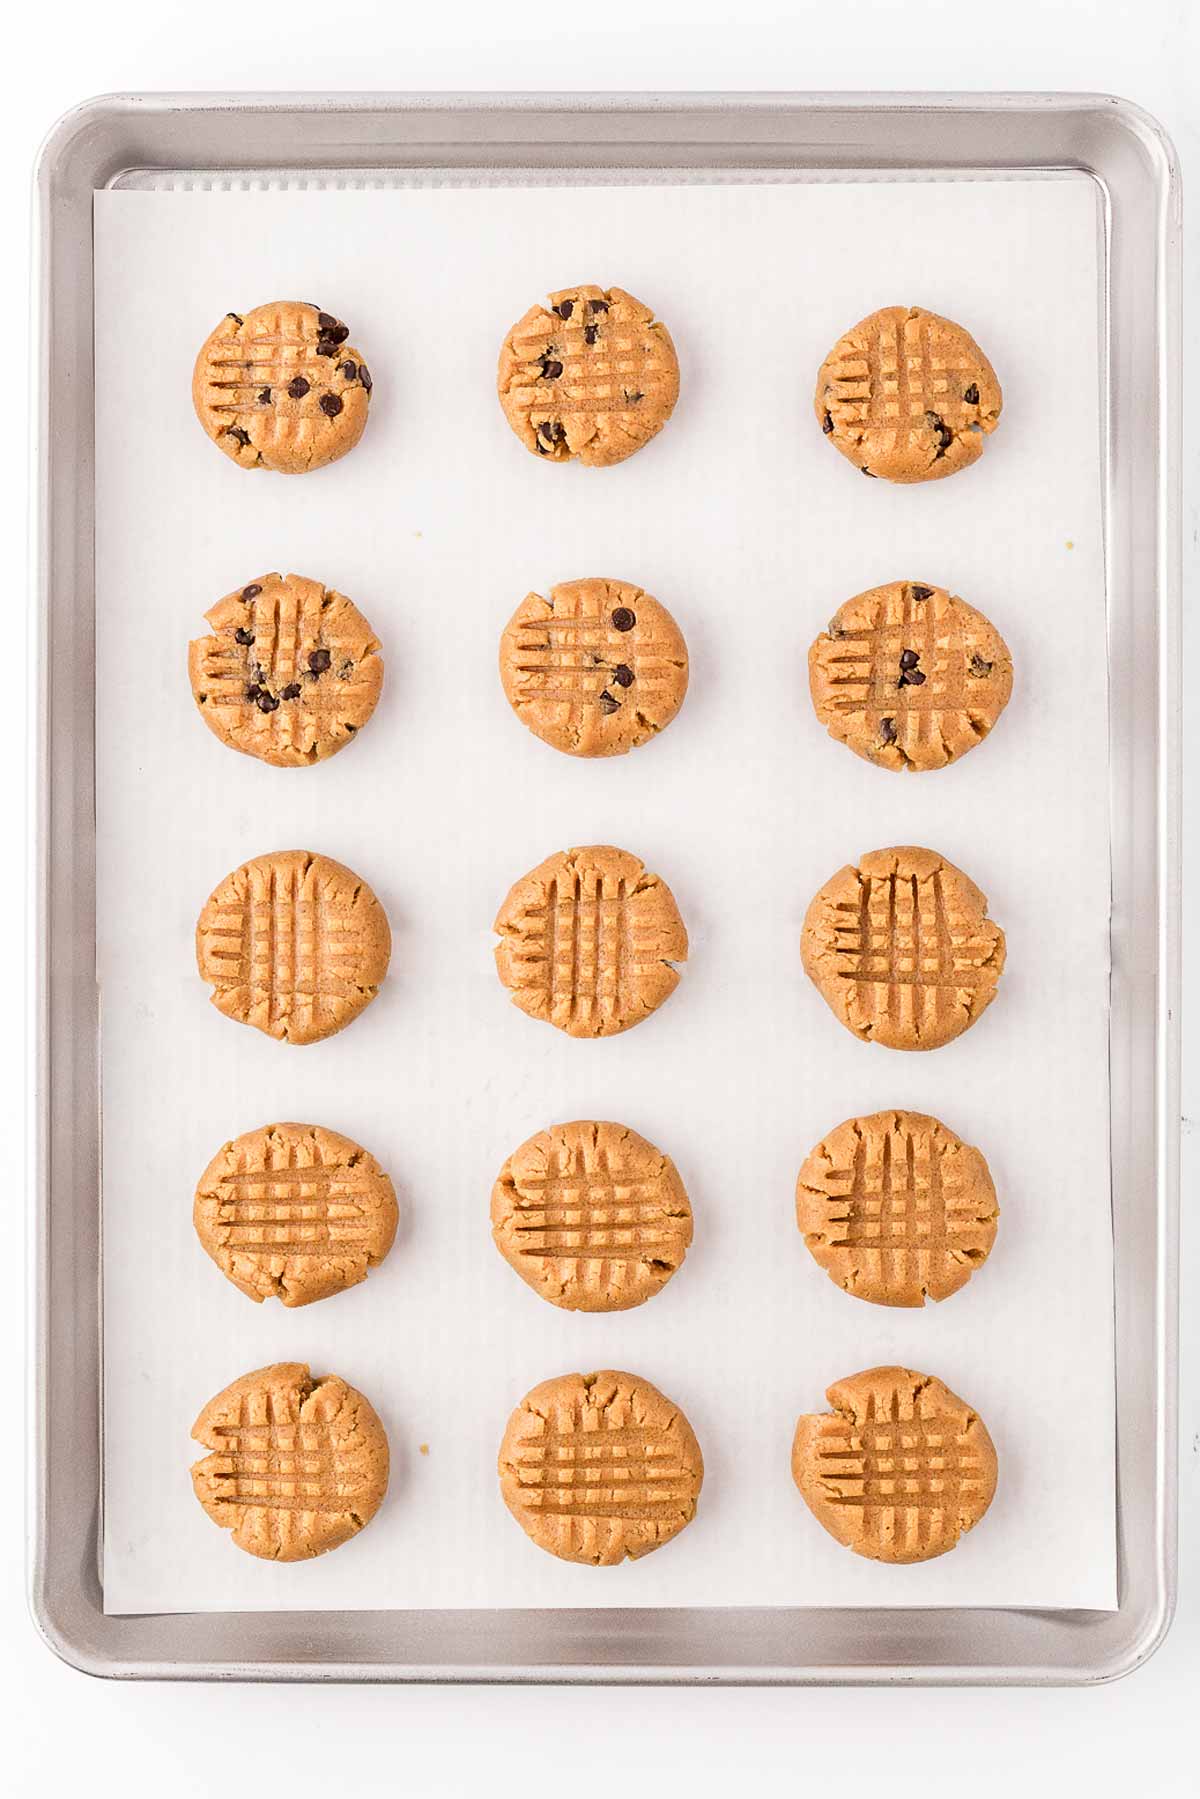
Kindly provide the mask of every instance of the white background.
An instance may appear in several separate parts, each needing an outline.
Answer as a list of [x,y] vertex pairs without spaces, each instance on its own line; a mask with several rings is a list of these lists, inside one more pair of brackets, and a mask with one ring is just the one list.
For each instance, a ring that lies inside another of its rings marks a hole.
[[[293,1795],[351,1786],[363,1793],[524,1792],[530,1783],[528,1744],[536,1739],[540,1769],[558,1742],[575,1792],[647,1791],[673,1776],[697,1794],[799,1781],[833,1763],[843,1777],[886,1769],[892,1792],[938,1791],[938,1771],[963,1768],[976,1794],[1009,1792],[1015,1780],[1035,1795],[1070,1783],[1097,1794],[1194,1792],[1197,1779],[1192,1722],[1200,1641],[1200,1559],[1187,1514],[1198,1498],[1196,1328],[1184,1315],[1183,1592],[1176,1629],[1151,1666],[1113,1690],[1079,1693],[779,1693],[623,1692],[618,1701],[589,1692],[335,1691],[312,1697],[294,1690],[122,1687],[92,1682],[56,1664],[36,1640],[22,1608],[20,1486],[13,1473],[3,1484],[4,1595],[0,1639],[0,1686],[15,1713],[6,1735],[6,1772],[19,1792],[207,1794],[230,1774],[262,1784],[285,1763]],[[1200,149],[1196,110],[1200,39],[1188,0],[1132,5],[1011,1],[1003,8],[967,3],[770,8],[744,0],[732,23],[724,6],[608,4],[593,15],[509,14],[468,4],[411,18],[391,7],[294,1],[283,28],[276,8],[212,29],[194,10],[116,1],[103,10],[63,7],[43,26],[29,21],[11,45],[5,113],[5,238],[10,264],[8,372],[15,388],[22,379],[18,254],[26,229],[25,176],[37,138],[63,108],[94,91],[143,88],[426,87],[801,87],[1090,88],[1122,92],[1156,112],[1173,134],[1187,170]],[[21,527],[24,444],[14,392],[1,444],[14,566]],[[15,1027],[0,1082],[8,1139],[20,1130],[21,1053]],[[5,1366],[14,1372],[22,1358],[14,1269],[3,1314]],[[0,897],[5,942],[18,942],[20,884],[11,878]],[[1185,584],[1195,574],[1196,484],[1188,489]],[[20,634],[19,583],[11,583],[6,628],[12,661]],[[24,739],[15,683],[9,682],[7,723],[13,745]],[[1184,1113],[1200,1111],[1196,1077],[1185,1072]],[[1184,1211],[1196,1164],[1185,1124]],[[14,833],[21,800],[15,792],[5,808]],[[1185,1223],[1185,1280],[1196,1248]],[[840,1746],[842,1732],[864,1752],[852,1760]],[[1199,678],[1189,683],[1189,711],[1200,701]]]

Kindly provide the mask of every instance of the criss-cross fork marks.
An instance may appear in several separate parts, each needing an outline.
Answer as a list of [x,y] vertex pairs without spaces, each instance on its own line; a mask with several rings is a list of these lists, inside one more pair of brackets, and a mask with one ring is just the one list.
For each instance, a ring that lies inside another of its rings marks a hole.
[[543,1434],[520,1439],[514,1454],[522,1504],[544,1516],[651,1521],[678,1512],[693,1499],[691,1474],[683,1465],[676,1442],[665,1430],[651,1425],[606,1427],[603,1422],[586,1428],[577,1409],[564,1420],[560,1411],[553,1422],[547,1420]]
[[[820,659],[827,687],[835,691],[822,696],[821,706],[843,714],[865,714],[877,735],[885,718],[891,721],[900,747],[914,753],[924,743],[942,735],[943,722],[953,717],[957,733],[965,720],[969,729],[974,705],[972,686],[978,679],[969,672],[971,659],[952,607],[938,618],[933,600],[916,601],[907,583],[901,593],[889,595],[880,605],[874,627],[840,630]],[[901,682],[901,655],[908,650],[918,658],[913,671],[925,677],[920,683]]]
[[[326,646],[323,641],[324,591],[318,582],[299,579],[267,580],[250,605],[247,625],[242,627],[252,638],[250,645],[237,644],[231,631],[208,640],[202,672],[210,704],[254,708],[249,690],[259,688],[278,703],[267,713],[255,707],[255,724],[285,748],[294,748],[305,731],[305,713],[330,711],[345,701],[343,687],[332,670],[319,675],[309,667],[309,657]],[[282,700],[284,689],[299,687],[299,694]]]
[[350,988],[360,951],[355,920],[330,908],[311,872],[299,864],[280,867],[250,863],[246,873],[248,885],[240,898],[217,905],[212,920],[205,927],[207,962],[210,976],[221,987],[248,985],[257,999],[265,1001],[268,1026],[293,1013],[312,1014],[319,1002],[343,996]]
[[887,1530],[906,1513],[908,1534],[919,1539],[923,1531],[930,1542],[944,1535],[956,1536],[959,1507],[985,1496],[987,1483],[983,1460],[951,1415],[921,1416],[919,1395],[912,1406],[903,1406],[894,1390],[880,1412],[873,1392],[861,1421],[835,1416],[824,1421],[813,1452],[817,1476],[826,1486],[822,1498],[831,1505],[862,1510],[864,1534]]
[[986,983],[982,964],[993,950],[990,941],[977,935],[970,922],[947,905],[941,869],[926,880],[894,873],[882,878],[859,875],[859,901],[835,903],[834,946],[838,977],[875,990],[874,1005],[879,1015],[889,1022],[912,1022],[901,1014],[923,1011],[925,1024],[938,1024],[949,993],[981,990]]
[[216,1223],[221,1233],[221,1247],[228,1252],[293,1257],[333,1256],[362,1250],[371,1232],[371,1221],[362,1204],[367,1178],[354,1166],[323,1163],[319,1142],[305,1143],[318,1160],[305,1166],[298,1161],[298,1144],[289,1140],[270,1147],[271,1166],[249,1166],[247,1150],[239,1154],[239,1165],[217,1183]]
[[[519,365],[512,388],[520,409],[529,414],[531,425],[581,414],[596,416],[618,414],[633,422],[641,411],[654,416],[662,396],[673,394],[676,379],[674,359],[648,322],[622,321],[615,301],[605,313],[591,314],[582,301],[571,321],[538,322],[513,335],[512,348]],[[547,373],[559,367],[562,373]]]
[[829,409],[839,423],[885,435],[892,448],[930,431],[929,412],[951,427],[964,428],[978,418],[978,407],[963,397],[972,383],[978,383],[979,369],[963,368],[941,355],[932,345],[929,319],[921,317],[880,321],[872,329],[863,348],[844,352],[831,373],[834,392],[829,397]]
[[624,701],[624,682],[616,678],[615,670],[624,666],[633,677],[632,692],[647,697],[665,686],[672,672],[667,647],[653,638],[642,639],[636,631],[619,632],[610,624],[611,608],[606,606],[602,612],[574,616],[557,613],[548,618],[523,620],[517,628],[515,673],[521,677],[517,698],[560,703],[579,708],[593,706],[605,711]]
[[569,879],[551,879],[544,907],[531,907],[522,912],[524,962],[532,981],[541,985],[551,1020],[565,1027],[576,1020],[611,1019],[621,1015],[631,978],[639,968],[657,963],[661,958],[645,952],[645,935],[654,933],[653,923],[641,924],[631,910],[627,879],[584,867]]
[[861,1131],[856,1136],[852,1166],[831,1170],[826,1178],[832,1191],[825,1193],[829,1248],[876,1252],[912,1264],[923,1258],[944,1255],[970,1236],[970,1227],[978,1222],[976,1207],[956,1197],[964,1190],[958,1182],[944,1179],[941,1154],[930,1132],[888,1131],[871,1143]]
[[284,1396],[263,1393],[250,1395],[241,1403],[241,1423],[211,1426],[212,1456],[219,1464],[206,1470],[214,1484],[214,1500],[281,1511],[342,1511],[349,1502],[337,1493],[338,1473],[331,1432],[322,1420],[299,1420],[298,1409]]
[[542,1176],[513,1176],[515,1218],[509,1227],[519,1242],[518,1253],[525,1258],[542,1261],[551,1260],[564,1269],[585,1264],[598,1283],[604,1285],[612,1272],[623,1273],[628,1264],[667,1252],[671,1261],[678,1259],[680,1248],[678,1220],[667,1214],[657,1193],[662,1175],[643,1176],[613,1167],[607,1144],[585,1144],[577,1151],[556,1144],[552,1169]]

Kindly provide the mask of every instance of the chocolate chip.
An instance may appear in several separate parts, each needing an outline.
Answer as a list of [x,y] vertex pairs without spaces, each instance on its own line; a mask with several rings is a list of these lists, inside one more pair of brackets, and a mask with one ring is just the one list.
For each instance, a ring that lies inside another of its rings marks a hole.
[[561,376],[563,371],[563,364],[558,360],[547,357],[542,359],[541,368],[541,376],[552,379]]
[[244,325],[244,320],[242,316],[237,314],[234,312],[227,312],[226,317],[234,319],[239,326]]
[[616,631],[623,633],[630,631],[636,625],[636,617],[633,611],[626,607],[619,607],[611,614],[611,624]]
[[644,396],[642,392],[638,391],[623,390],[624,397],[626,402],[631,405],[637,404],[642,400]]
[[329,336],[323,336],[318,339],[316,350],[317,355],[327,358],[333,358],[337,353],[337,344],[335,339]]
[[349,381],[356,379],[358,371],[355,362],[349,361],[342,364],[338,372],[342,375],[343,378]]
[[225,434],[233,436],[237,442],[242,447],[247,447],[251,441],[248,434],[243,428],[236,426],[228,426]]
[[918,686],[924,684],[926,679],[925,674],[916,669],[902,673],[897,683],[898,687],[902,688],[906,686]]
[[335,418],[343,411],[343,400],[335,394],[323,394],[320,399],[319,403],[321,411],[329,418]]
[[917,667],[921,654],[911,649],[903,649],[900,656],[900,669],[907,671]]
[[359,364],[359,379],[363,388],[370,394],[373,384],[369,371],[365,365]]
[[554,307],[554,311],[564,320],[569,319],[572,315],[574,303],[570,300],[565,300]]
[[969,667],[969,674],[976,678],[984,678],[992,672],[993,664],[985,660],[978,654],[973,654]]
[[546,441],[551,443],[555,440],[554,427],[551,421],[542,421],[538,427],[538,432]]
[[589,345],[594,345],[598,337],[598,326],[594,325],[587,325],[584,330],[584,335],[585,343]]
[[301,693],[301,687],[299,683],[294,682],[285,686],[281,691],[280,699],[287,700],[293,700],[299,697]]
[[260,690],[256,696],[256,703],[260,711],[264,713],[270,713],[278,708],[279,700],[267,690]]
[[944,423],[940,415],[932,411],[927,411],[925,415],[927,424],[934,433],[941,453],[953,443],[953,433]]
[[894,743],[897,737],[895,721],[893,717],[883,717],[880,722],[880,738],[882,743],[886,745]]
[[626,664],[619,664],[613,671],[614,679],[618,685],[625,689],[631,686],[634,680],[634,673]]
[[244,627],[240,627],[235,632],[235,642],[243,646],[251,646],[254,642],[254,636],[252,632]]
[[866,467],[862,467],[860,470],[861,473],[869,478],[878,478],[875,474]]
[[973,383],[963,392],[963,399],[967,404],[975,405],[979,403],[980,396],[977,384]]
[[914,584],[910,585],[910,595],[914,601],[925,601],[932,597],[933,589],[927,586],[918,584]]
[[327,333],[334,343],[339,345],[345,342],[349,335],[349,328],[343,324],[338,324],[332,331]]
[[308,669],[315,674],[319,674],[329,669],[331,662],[331,656],[329,650],[324,648],[319,648],[310,653],[308,659]]
[[830,412],[826,411],[823,418],[822,425],[823,432],[827,435],[832,434],[834,429],[834,424]]
[[609,309],[609,303],[602,299],[592,299],[588,301],[589,309],[592,313],[607,313]]
[[599,705],[602,713],[609,715],[619,709],[620,701],[606,690],[599,695]]
[[245,698],[249,701],[256,701],[262,689],[256,682],[247,686],[245,693]]
[[544,444],[539,441],[535,440],[535,447],[539,455],[545,455],[548,453]]
[[262,590],[262,585],[258,583],[253,583],[242,589],[241,598],[247,601],[251,600],[261,594]]
[[295,399],[302,399],[310,390],[310,385],[305,377],[298,375],[289,383],[287,390],[289,396]]
[[322,311],[318,311],[318,324],[323,333],[330,331],[337,325],[338,321],[334,316]]
[[268,404],[271,400],[271,387],[265,387],[258,393],[258,401],[262,404]]

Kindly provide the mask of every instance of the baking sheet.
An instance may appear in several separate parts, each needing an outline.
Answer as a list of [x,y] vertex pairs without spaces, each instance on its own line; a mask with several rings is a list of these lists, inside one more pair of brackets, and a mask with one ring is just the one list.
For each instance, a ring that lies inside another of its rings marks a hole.
[[[1098,420],[1097,190],[1083,177],[1031,181],[98,195],[96,207],[99,938],[104,1088],[105,1608],[112,1611],[440,1606],[925,1604],[1113,1607],[1115,1600],[1111,1239],[1107,1163],[1108,782]],[[1008,935],[1009,963],[995,1007],[964,1039],[923,1057],[860,1045],[839,1027],[799,969],[798,926],[815,887],[864,849],[909,840],[940,849],[981,883]],[[706,1454],[699,1518],[658,1556],[604,1573],[559,1563],[531,1548],[498,1499],[494,1456],[509,1409],[530,1385],[556,1372],[611,1364],[646,1375],[686,1409]],[[793,1178],[810,1144],[847,1115],[892,1104],[932,1110],[989,1155],[1003,1208],[997,1249],[967,1289],[940,1308],[892,1313],[847,1299],[813,1265],[793,1225]],[[1001,1453],[1001,1487],[986,1521],[947,1559],[884,1570],[844,1553],[817,1527],[793,1488],[787,1460],[793,1423],[838,1375],[891,1359],[937,1373],[981,1411]],[[203,1402],[239,1372],[285,1357],[344,1374],[373,1398],[392,1438],[393,1488],[369,1531],[322,1562],[278,1568],[238,1554],[191,1497],[189,1426]],[[493,1250],[486,1219],[491,1182],[507,1151],[544,1123],[589,1114],[627,1121],[675,1156],[696,1208],[696,1242],[682,1270],[654,1302],[627,1315],[580,1317],[540,1303]],[[955,768],[922,778],[886,776],[832,743],[811,716],[806,645],[843,597],[897,576],[938,580],[983,607],[1013,647],[1018,687],[993,739]],[[298,1312],[250,1305],[199,1251],[189,1220],[194,1179],[226,1137],[281,1116],[325,1123],[361,1139],[394,1174],[404,1214],[396,1249],[365,1286]],[[217,879],[250,854],[303,846],[343,858],[374,885],[394,926],[393,972],[381,998],[340,1037],[295,1050],[221,1019],[193,971],[194,916]],[[383,638],[388,673],[377,717],[345,754],[305,772],[271,770],[223,749],[194,713],[185,650],[212,599],[270,567],[316,575],[352,595]],[[490,920],[510,882],[555,848],[593,840],[632,848],[671,883],[693,938],[690,970],[662,1012],[630,1034],[598,1044],[571,1042],[511,1008],[492,971]],[[690,641],[693,690],[662,741],[613,763],[559,758],[514,721],[494,673],[498,633],[522,594],[588,572],[637,580],[670,605]],[[545,470],[515,444],[493,395],[500,335],[539,294],[576,278],[624,285],[662,310],[680,349],[684,394],[663,437],[613,471]],[[963,319],[989,351],[1005,384],[1006,414],[978,469],[928,489],[866,484],[822,442],[809,412],[812,373],[839,331],[876,304],[916,300]],[[204,441],[187,397],[194,350],[222,312],[286,294],[315,299],[347,318],[376,380],[368,432],[352,456],[304,483],[239,472]]]

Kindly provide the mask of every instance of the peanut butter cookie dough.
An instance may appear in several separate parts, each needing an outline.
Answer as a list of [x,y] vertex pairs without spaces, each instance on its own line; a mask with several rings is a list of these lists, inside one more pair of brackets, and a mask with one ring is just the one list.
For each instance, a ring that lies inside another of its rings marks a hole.
[[682,1412],[647,1381],[626,1372],[565,1375],[542,1383],[526,1395],[508,1421],[499,1453],[500,1490],[510,1511],[538,1547],[567,1561],[607,1566],[640,1557],[660,1547],[693,1520],[703,1479],[703,1460],[695,1435]]
[[586,466],[606,466],[623,461],[657,434],[670,417],[679,394],[679,367],[670,334],[649,308],[621,289],[582,286],[551,293],[545,306],[535,304],[510,330],[501,349],[498,373],[498,395],[511,427],[530,452],[551,463],[577,459]]
[[343,1028],[374,998],[386,974],[390,956],[390,929],[382,907],[366,882],[342,864],[309,851],[283,851],[254,858],[229,874],[205,903],[197,925],[196,946],[200,976],[213,986],[212,1003],[227,1016],[294,1045],[314,1042]]
[[198,354],[191,389],[196,413],[208,436],[239,466],[292,474],[309,472],[340,458],[354,447],[364,430],[373,383],[360,352],[347,344],[348,326],[313,304],[278,302],[257,307],[244,315],[231,312],[214,328]]
[[189,645],[189,672],[194,698],[205,722],[222,743],[277,767],[305,766],[336,753],[355,736],[372,715],[382,686],[383,666],[379,643],[366,620],[348,598],[314,580],[269,572],[225,597],[205,615],[212,634]]
[[942,1300],[960,1289],[986,1259],[994,1243],[998,1213],[994,1186],[984,1157],[935,1118],[914,1112],[886,1111],[852,1119],[836,1127],[812,1150],[800,1170],[796,1191],[796,1219],[809,1251],[834,1282],[853,1296],[880,1305],[911,1307]]
[[274,1295],[287,1307],[306,1305],[362,1281],[387,1255],[396,1234],[398,1211],[393,1183],[372,1156],[353,1140],[320,1126],[279,1122],[242,1135],[224,1145],[211,1160],[196,1188],[193,1217],[200,1243],[230,1281],[256,1303]]
[[826,1393],[833,1412],[800,1416],[792,1448],[792,1478],[815,1517],[840,1543],[866,1558],[891,1563],[916,1563],[947,1553],[986,1514],[997,1485],[997,1456],[992,1440],[976,1413],[936,1378],[896,1366],[874,1368],[836,1382]]
[[578,1038],[614,1035],[644,1020],[673,992],[680,978],[675,965],[688,957],[688,936],[669,887],[633,854],[611,846],[596,845],[556,853],[513,885],[492,926],[501,939],[495,950],[497,970],[514,1003],[525,1012]]
[[210,1452],[191,1469],[195,1494],[214,1523],[231,1530],[236,1546],[263,1559],[287,1562],[309,1559],[345,1543],[373,1519],[386,1493],[389,1473],[388,1441],[382,1423],[366,1398],[338,1376],[313,1377],[304,1363],[280,1363],[242,1376],[205,1405],[191,1433]]
[[667,608],[640,588],[619,581],[595,578],[559,583],[546,598],[534,592],[526,596],[505,629],[500,644],[500,673],[507,699],[520,720],[543,741],[569,754],[587,757],[619,755],[650,740],[670,723],[682,704],[688,685],[688,655],[682,634]]
[[864,474],[903,484],[940,479],[970,465],[981,456],[985,436],[995,430],[1002,408],[1002,391],[990,362],[968,332],[952,321],[917,307],[892,306],[871,314],[839,339],[819,370],[814,403],[817,418],[832,444]]
[[660,1290],[681,1265],[692,1239],[693,1221],[687,1194],[672,1160],[628,1126],[610,1122],[578,1121],[549,1127],[527,1140],[506,1160],[493,1189],[490,1215],[496,1247],[525,1282],[550,1303],[571,1310],[616,1311],[638,1306]]
[[833,736],[863,758],[888,769],[922,771],[943,767],[961,757],[989,734],[1007,703],[1012,689],[1012,658],[1003,638],[984,615],[944,589],[922,582],[898,581],[863,592],[843,604],[809,650],[810,691],[817,716]]
[[1003,930],[987,917],[987,898],[963,872],[934,851],[915,846],[870,851],[857,865],[841,868],[816,894],[805,916],[801,944],[803,967],[835,1014],[858,1037],[897,1049],[929,1050],[949,1042],[967,1029],[991,1003],[1006,959]]

